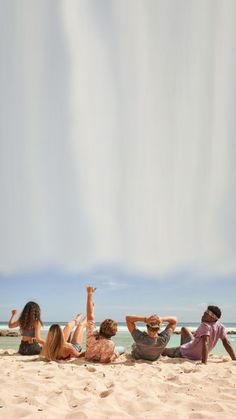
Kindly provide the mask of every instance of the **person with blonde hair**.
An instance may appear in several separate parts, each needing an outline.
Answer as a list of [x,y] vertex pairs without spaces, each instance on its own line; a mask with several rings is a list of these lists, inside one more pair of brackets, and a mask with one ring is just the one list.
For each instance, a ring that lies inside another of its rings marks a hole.
[[123,347],[115,347],[115,343],[111,339],[111,337],[116,335],[117,331],[117,322],[111,319],[105,319],[100,325],[99,331],[96,330],[94,312],[93,293],[95,292],[96,288],[92,286],[87,286],[87,316],[86,339],[86,346],[85,359],[89,361],[95,361],[103,363],[108,363],[116,359],[119,355],[125,351]]
[[21,341],[20,346],[18,352],[22,355],[37,355],[41,352],[42,346],[45,341],[41,337],[40,331],[43,324],[41,318],[41,313],[40,306],[36,303],[30,300],[24,307],[17,321],[13,321],[13,320],[17,313],[17,310],[13,308],[11,316],[8,323],[8,328],[13,328],[20,327]]
[[[77,315],[76,319],[67,323],[63,330],[61,328],[59,324],[55,324],[51,325],[47,335],[46,341],[42,352],[42,356],[48,361],[66,360],[73,357],[77,358],[82,355],[82,349],[83,331],[86,325],[86,317],[80,322],[81,315]],[[74,333],[72,332],[74,327],[76,327]]]
[[[133,316],[127,315],[126,318],[127,327],[133,338],[135,342],[132,346],[132,355],[134,359],[142,359],[152,361],[157,361],[167,345],[172,334],[175,330],[177,322],[177,318],[173,316],[161,317],[154,314],[148,317],[142,316]],[[136,322],[145,322],[148,331],[143,331],[139,330],[136,326]],[[159,333],[160,327],[163,322],[168,323],[166,327],[163,331]]]

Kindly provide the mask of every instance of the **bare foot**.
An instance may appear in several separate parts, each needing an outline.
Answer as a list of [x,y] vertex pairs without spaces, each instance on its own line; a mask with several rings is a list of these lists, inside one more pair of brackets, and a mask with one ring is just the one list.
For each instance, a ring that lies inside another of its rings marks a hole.
[[87,323],[87,316],[84,316],[80,323],[81,325],[85,327]]
[[80,321],[82,314],[80,313],[79,312],[74,320],[75,321],[75,325],[78,325]]

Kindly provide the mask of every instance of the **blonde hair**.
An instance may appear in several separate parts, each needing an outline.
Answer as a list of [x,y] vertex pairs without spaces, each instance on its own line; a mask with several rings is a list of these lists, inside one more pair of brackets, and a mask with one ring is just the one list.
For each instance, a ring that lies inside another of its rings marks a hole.
[[43,348],[42,355],[47,361],[55,361],[61,358],[63,351],[64,348],[68,346],[69,348],[70,344],[69,346],[65,341],[63,333],[60,326],[58,324],[54,324],[52,325],[51,325],[47,335],[46,341]]

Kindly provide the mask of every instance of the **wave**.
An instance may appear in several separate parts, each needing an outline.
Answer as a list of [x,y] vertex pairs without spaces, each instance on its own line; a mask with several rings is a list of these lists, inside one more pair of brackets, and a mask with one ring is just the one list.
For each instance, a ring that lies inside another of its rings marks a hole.
[[[121,333],[127,333],[128,331],[127,326],[123,324],[121,326],[118,322],[118,332]],[[225,327],[227,334],[236,334],[236,324],[232,327]],[[184,325],[184,326],[189,328],[190,331],[195,331],[198,325],[197,323],[196,326],[185,324]],[[46,325],[44,325],[41,330],[44,332],[48,331],[52,323]],[[0,329],[4,330],[9,329],[7,325],[8,324],[0,324]],[[143,325],[139,325],[138,328],[139,330],[144,331],[146,330],[146,327]],[[179,333],[180,333],[182,325],[176,327],[176,332]],[[62,328],[65,326],[65,322],[61,323],[63,322],[59,323]],[[19,331],[19,328],[14,328],[16,329],[12,329],[12,331]],[[97,328],[99,325],[100,324],[96,324]],[[164,327],[162,327],[161,330],[164,330]]]

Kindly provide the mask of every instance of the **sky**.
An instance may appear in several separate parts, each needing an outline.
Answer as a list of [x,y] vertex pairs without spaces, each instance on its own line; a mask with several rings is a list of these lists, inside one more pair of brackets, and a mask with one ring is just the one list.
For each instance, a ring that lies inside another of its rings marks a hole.
[[218,304],[223,310],[225,321],[236,321],[236,309],[234,304],[236,263],[235,259],[236,241],[235,237],[236,131],[235,113],[236,99],[235,2],[179,0],[178,4],[172,1],[117,0],[87,1],[22,1],[21,3],[4,1],[0,2],[0,50],[3,64],[0,68],[0,198],[0,320],[6,320],[12,307],[20,310],[29,299],[37,300],[41,305],[45,321],[65,321],[85,309],[85,284],[94,282],[96,286],[96,315],[99,321],[107,316],[123,320],[126,313],[145,314],[150,312],[177,315],[181,321],[198,321],[206,304]]
[[61,270],[49,269],[43,271],[31,272],[20,274],[1,276],[0,280],[4,285],[2,289],[5,297],[1,299],[1,316],[0,321],[7,321],[12,309],[16,308],[19,315],[26,301],[35,301],[39,303],[42,311],[42,320],[56,322],[72,320],[78,312],[85,314],[86,306],[86,285],[92,283],[97,287],[94,297],[95,307],[95,317],[98,322],[107,317],[121,321],[125,321],[125,315],[134,314],[146,316],[152,313],[156,313],[163,316],[177,315],[179,322],[200,322],[201,316],[207,305],[218,305],[222,309],[222,322],[235,322],[235,306],[233,292],[235,285],[234,277],[212,279],[211,286],[208,278],[184,271],[175,272],[163,277],[150,277],[129,274],[114,267],[103,267],[79,274],[65,272]]

